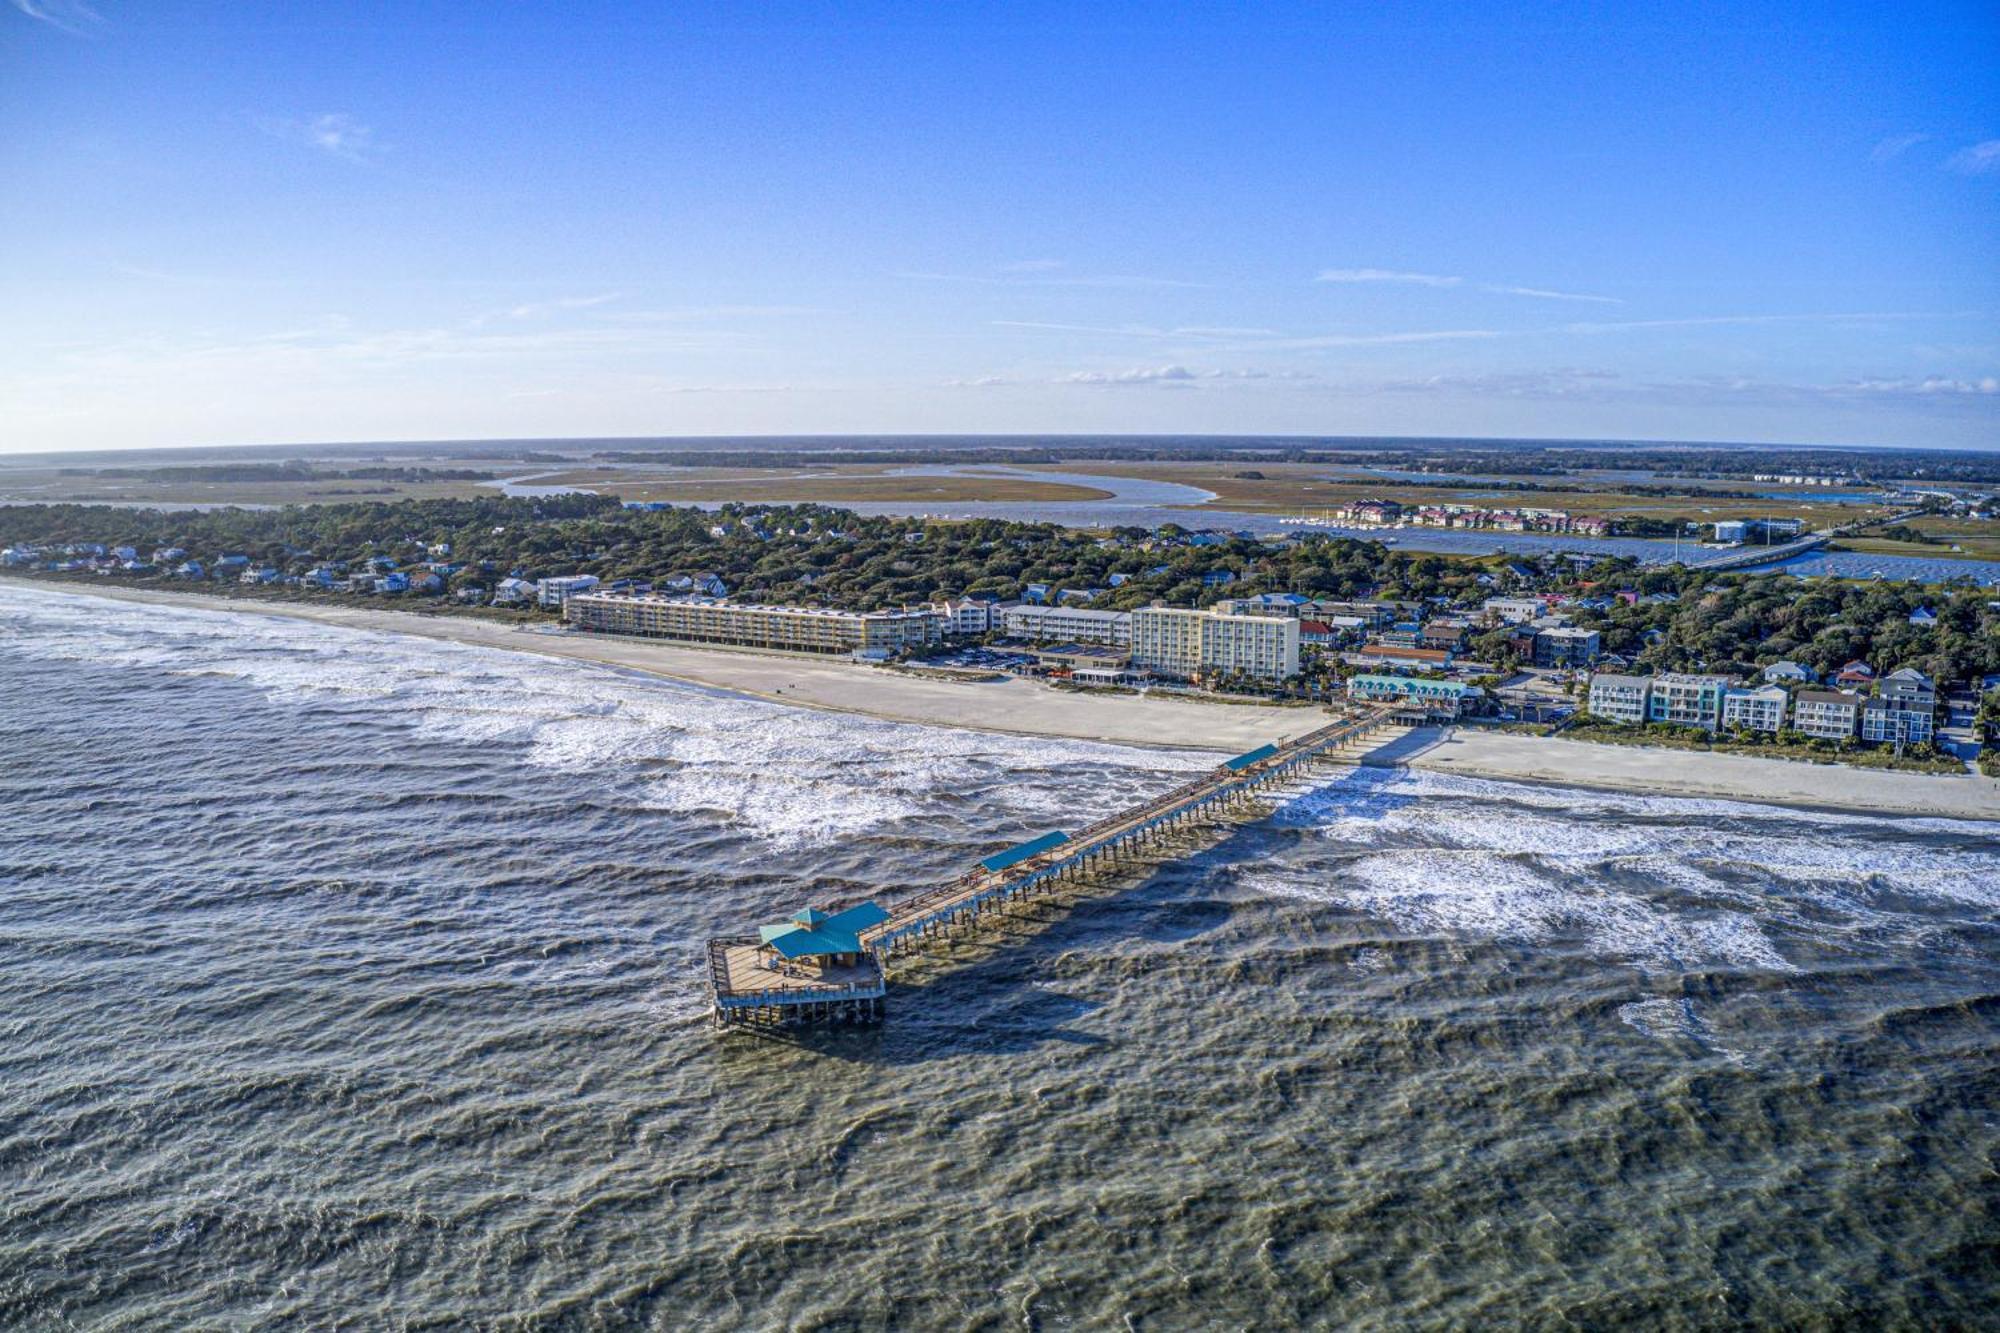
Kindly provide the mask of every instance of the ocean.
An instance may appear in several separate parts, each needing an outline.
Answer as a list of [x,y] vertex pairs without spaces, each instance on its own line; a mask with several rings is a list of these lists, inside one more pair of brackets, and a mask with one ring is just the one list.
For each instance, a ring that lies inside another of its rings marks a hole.
[[1326,773],[1283,790],[1266,816],[1190,847],[1186,858],[1018,915],[896,975],[886,1024],[764,1040],[709,1029],[701,943],[825,897],[919,889],[1009,841],[1091,819],[1211,767],[1216,756],[943,730],[791,709],[600,667],[384,634],[0,585],[0,1328],[1390,1328],[1464,1326],[1992,1326],[2000,1303],[1994,1162],[2000,1143],[2000,824],[1848,815],[1375,770]]

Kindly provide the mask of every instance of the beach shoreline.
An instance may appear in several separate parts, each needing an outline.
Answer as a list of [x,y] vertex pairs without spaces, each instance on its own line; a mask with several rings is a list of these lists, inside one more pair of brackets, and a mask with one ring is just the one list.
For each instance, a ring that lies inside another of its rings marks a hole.
[[[843,661],[572,634],[464,616],[430,615],[383,607],[267,602],[172,590],[78,586],[15,576],[7,582],[79,597],[275,617],[378,633],[399,634],[627,669],[687,684],[794,706],[916,724],[1151,748],[1239,753],[1309,731],[1325,717],[1317,708],[1224,704],[1175,697],[1069,693],[1021,679],[951,681]],[[1399,731],[1353,760],[1363,765],[1656,796],[1720,799],[1838,811],[2000,820],[2000,778],[1885,771],[1739,755],[1605,745],[1455,727]]]

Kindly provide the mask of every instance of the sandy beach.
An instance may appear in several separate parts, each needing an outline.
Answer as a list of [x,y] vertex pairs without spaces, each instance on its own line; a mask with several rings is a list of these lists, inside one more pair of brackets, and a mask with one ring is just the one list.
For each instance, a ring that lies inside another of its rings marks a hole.
[[[74,595],[288,618],[367,631],[409,635],[609,665],[799,706],[922,724],[1143,746],[1236,753],[1310,730],[1325,716],[1317,708],[1222,704],[1168,697],[1078,695],[1020,679],[965,681],[934,679],[849,662],[690,647],[571,634],[462,616],[429,615],[369,605],[282,603],[149,589],[13,580]],[[1821,808],[1960,818],[2000,819],[2000,778],[1891,772],[1734,755],[1591,744],[1463,728],[1391,732],[1358,762],[1481,777],[1674,796],[1720,798]]]

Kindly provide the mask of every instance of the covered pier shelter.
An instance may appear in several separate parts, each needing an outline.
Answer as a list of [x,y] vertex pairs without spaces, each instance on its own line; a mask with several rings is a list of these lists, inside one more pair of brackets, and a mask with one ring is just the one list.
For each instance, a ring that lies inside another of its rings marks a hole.
[[807,906],[783,922],[760,926],[756,938],[713,939],[709,943],[710,970],[715,999],[713,1017],[718,1028],[742,1024],[879,1020],[883,1013],[885,983],[880,961],[860,943],[860,933],[889,919],[888,911],[871,900],[833,911]]

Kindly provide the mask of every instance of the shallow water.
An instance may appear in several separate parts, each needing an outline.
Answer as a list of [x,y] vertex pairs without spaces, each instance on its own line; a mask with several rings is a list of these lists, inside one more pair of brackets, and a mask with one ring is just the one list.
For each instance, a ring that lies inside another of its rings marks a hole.
[[1169,787],[1214,758],[938,730],[811,713],[567,662],[305,624],[0,588],[0,1326],[1057,1327],[1389,1326],[1533,1322],[1975,1324],[1991,1318],[2000,1040],[2000,824],[1837,815],[1376,771],[1295,786],[1267,817],[1142,878],[1024,916],[898,978],[887,1025],[778,1045],[709,1032],[699,944],[835,887],[893,893],[934,882],[985,850]]

